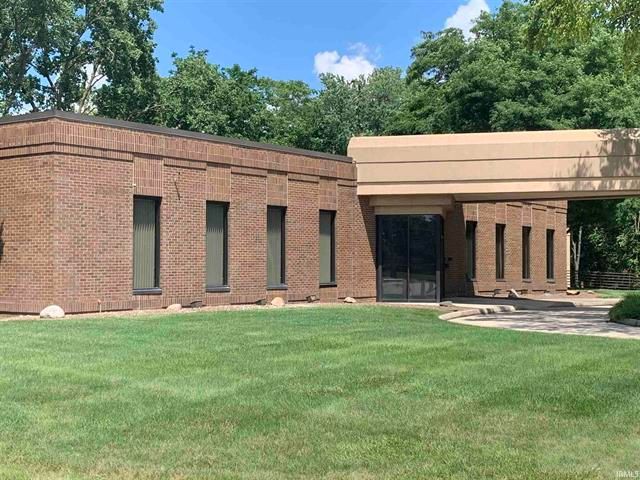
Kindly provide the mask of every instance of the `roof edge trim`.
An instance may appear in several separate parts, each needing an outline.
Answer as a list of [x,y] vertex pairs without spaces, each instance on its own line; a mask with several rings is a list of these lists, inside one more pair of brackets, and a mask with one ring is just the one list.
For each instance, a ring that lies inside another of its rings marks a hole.
[[318,152],[316,151],[239,139],[177,129],[136,122],[127,121],[57,110],[49,110],[47,111],[30,113],[19,115],[11,115],[0,117],[0,125],[18,123],[56,119],[80,123],[99,125],[162,135],[174,136],[224,144],[246,148],[264,150],[336,161],[353,164],[352,158],[348,156]]

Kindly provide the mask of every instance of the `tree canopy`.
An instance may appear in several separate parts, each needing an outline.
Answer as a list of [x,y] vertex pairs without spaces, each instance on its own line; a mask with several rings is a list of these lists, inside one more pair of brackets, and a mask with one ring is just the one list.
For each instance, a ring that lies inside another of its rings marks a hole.
[[640,65],[640,3],[636,0],[528,0],[533,8],[531,21],[528,26],[529,34],[533,44],[540,45],[550,41],[584,41],[596,31],[603,27],[610,31],[622,33],[624,58],[628,67],[637,69]]
[[106,83],[113,92],[128,90],[143,86],[146,80],[155,76],[155,68],[153,35],[155,27],[150,12],[161,10],[162,0],[13,0],[0,4],[0,107],[2,114],[50,109],[73,110],[90,113],[95,110],[94,97],[97,89]]

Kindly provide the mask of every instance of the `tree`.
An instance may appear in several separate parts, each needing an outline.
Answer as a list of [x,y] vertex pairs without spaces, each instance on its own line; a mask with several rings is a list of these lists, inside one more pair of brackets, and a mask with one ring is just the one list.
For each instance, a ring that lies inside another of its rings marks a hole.
[[174,67],[169,76],[160,80],[157,122],[166,126],[205,133],[249,139],[259,141],[269,134],[268,119],[270,115],[267,108],[265,83],[259,78],[255,69],[245,70],[236,65],[229,68],[224,68],[208,62],[206,51],[197,51],[192,48],[186,57],[181,58],[174,54]]
[[584,42],[561,45],[548,44],[537,50],[530,49],[527,34],[532,7],[506,1],[495,14],[482,13],[474,29],[477,38],[467,42],[460,31],[452,29],[435,34],[428,32],[412,51],[413,61],[408,71],[410,93],[394,128],[396,133],[423,133],[501,131],[582,128],[608,128],[640,125],[640,101],[634,93],[640,85],[639,75],[624,75],[623,35],[600,28]]
[[640,3],[636,0],[529,0],[534,9],[529,26],[529,35],[534,44],[539,46],[551,40],[570,42],[577,40],[584,41],[600,27],[604,27],[611,31],[622,33],[624,56],[627,66],[640,67]]
[[315,98],[315,92],[304,81],[279,81],[263,77],[262,81],[266,91],[267,110],[269,114],[267,128],[268,132],[265,136],[265,141],[282,145],[295,146],[301,148],[313,148],[310,141],[311,119],[311,106]]
[[400,69],[388,68],[377,69],[368,77],[362,76],[350,81],[336,75],[325,75],[321,76],[322,88],[312,102],[309,118],[310,147],[324,152],[342,154],[346,153],[350,137],[358,135],[380,135],[391,131],[393,121],[406,93],[406,86]]
[[95,110],[96,91],[106,83],[114,91],[131,89],[136,84],[141,86],[155,75],[154,44],[152,39],[155,26],[150,13],[162,10],[162,0],[14,0],[0,4],[0,108],[2,114],[50,109],[73,110],[90,113]]

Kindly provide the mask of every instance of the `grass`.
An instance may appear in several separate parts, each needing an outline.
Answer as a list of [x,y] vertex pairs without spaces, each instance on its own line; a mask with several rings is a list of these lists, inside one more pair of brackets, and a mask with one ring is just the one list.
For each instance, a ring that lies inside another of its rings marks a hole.
[[390,478],[613,478],[618,470],[640,470],[640,344],[635,341],[529,333],[460,326],[437,320],[435,312],[422,309],[353,306],[299,309],[273,309],[151,317],[5,322],[0,325],[0,478],[49,479],[262,478]]
[[623,298],[632,295],[640,295],[640,290],[624,290],[602,289],[593,290],[595,294],[602,298]]
[[640,293],[626,296],[609,310],[609,318],[613,321],[618,321],[628,319],[640,320]]

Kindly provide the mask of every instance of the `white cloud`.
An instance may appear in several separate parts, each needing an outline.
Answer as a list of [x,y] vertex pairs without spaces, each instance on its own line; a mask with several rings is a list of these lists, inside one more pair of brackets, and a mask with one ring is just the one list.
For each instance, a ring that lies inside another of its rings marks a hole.
[[370,58],[370,52],[368,47],[362,43],[356,43],[349,47],[349,54],[340,55],[337,51],[328,51],[318,52],[314,58],[314,72],[319,75],[327,73],[334,74],[344,77],[347,80],[352,80],[362,75],[369,76],[374,70],[376,66]]
[[445,28],[459,28],[468,39],[471,35],[470,29],[474,26],[475,21],[482,11],[490,11],[490,7],[485,0],[468,0],[468,2],[459,6],[455,13],[446,19],[445,24]]

